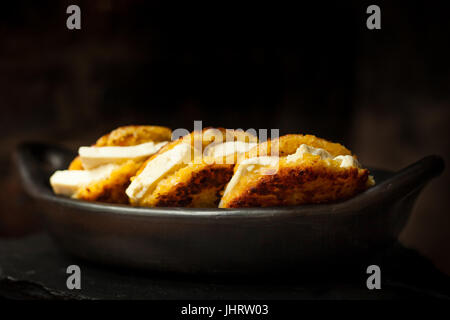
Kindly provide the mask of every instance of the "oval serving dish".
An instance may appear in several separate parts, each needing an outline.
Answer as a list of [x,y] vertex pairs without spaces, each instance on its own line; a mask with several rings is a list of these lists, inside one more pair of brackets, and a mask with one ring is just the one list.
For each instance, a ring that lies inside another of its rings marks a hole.
[[81,201],[54,195],[49,184],[49,177],[55,170],[65,168],[74,156],[73,152],[57,146],[38,143],[24,143],[17,148],[16,159],[25,191],[35,199],[47,229],[59,245],[71,254],[93,261],[109,264],[155,270],[202,273],[254,272],[293,269],[321,264],[333,264],[386,247],[393,243],[404,226],[411,212],[414,202],[424,185],[443,171],[444,163],[440,156],[428,156],[396,173],[372,169],[377,185],[351,199],[339,203],[288,207],[227,209],[157,208],[136,208],[130,206]]

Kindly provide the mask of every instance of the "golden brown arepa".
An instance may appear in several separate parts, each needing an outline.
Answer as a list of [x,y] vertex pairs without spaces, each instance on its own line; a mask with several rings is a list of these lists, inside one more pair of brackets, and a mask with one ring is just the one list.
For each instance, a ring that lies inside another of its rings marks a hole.
[[129,199],[124,192],[130,183],[130,178],[135,175],[137,171],[149,156],[156,152],[171,139],[171,129],[159,126],[134,126],[120,127],[98,139],[96,143],[90,147],[81,147],[79,151],[80,155],[75,158],[69,166],[68,170],[58,171],[51,177],[50,181],[55,193],[69,196],[73,198],[91,201],[97,201],[127,204]]
[[226,208],[252,207],[290,206],[306,204],[335,202],[349,198],[366,189],[374,183],[373,178],[369,176],[369,171],[360,167],[359,163],[349,150],[343,146],[311,135],[290,134],[261,143],[240,157],[234,169],[234,174],[226,188],[219,207]]
[[257,138],[253,135],[240,130],[235,130],[219,128],[206,128],[201,131],[196,131],[166,145],[158,152],[147,160],[132,180],[132,182],[126,191],[132,205],[151,207],[217,207],[221,194],[227,182],[231,179],[238,154],[246,152],[257,143]]

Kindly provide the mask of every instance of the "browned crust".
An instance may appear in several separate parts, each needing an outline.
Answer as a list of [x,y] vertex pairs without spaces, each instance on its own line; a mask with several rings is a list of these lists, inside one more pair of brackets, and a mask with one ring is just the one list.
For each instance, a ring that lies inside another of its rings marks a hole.
[[250,207],[289,206],[295,205],[334,202],[350,198],[367,188],[367,181],[369,173],[367,169],[349,168],[340,168],[328,167],[327,166],[309,166],[281,167],[275,175],[261,175],[248,178],[247,184],[239,188],[240,192],[236,192],[224,199],[223,206],[227,208]]
[[120,127],[103,136],[97,140],[95,146],[130,146],[139,144],[151,141],[155,142],[170,141],[171,139],[172,130],[166,127],[158,126],[131,125],[127,126]]
[[239,165],[244,159],[259,156],[272,155],[272,151],[277,151],[274,155],[279,155],[280,159],[278,171],[273,175],[263,175],[257,170],[243,176],[235,187],[226,194],[222,201],[222,206],[226,208],[282,206],[333,202],[348,199],[367,188],[368,170],[356,168],[341,168],[338,162],[321,160],[319,156],[309,155],[304,156],[302,160],[290,163],[286,160],[286,156],[294,154],[299,146],[303,144],[328,151],[333,157],[340,155],[352,155],[351,151],[340,144],[331,142],[311,135],[291,134],[261,143],[239,158],[234,171],[236,171]]
[[[170,188],[165,188],[163,193],[158,193],[158,190],[155,190],[153,203],[153,206],[162,207],[217,207],[220,200],[220,194],[232,176],[233,172],[233,165],[225,165],[227,164],[195,165],[192,164],[188,166],[198,166],[193,168],[189,175],[180,175],[174,181],[170,181]],[[190,168],[186,168],[188,171]]]
[[128,197],[125,192],[130,183],[130,177],[134,176],[139,167],[141,166],[142,162],[136,162],[132,160],[129,160],[111,173],[110,177],[101,181],[93,183],[77,191],[74,198],[90,201],[97,201],[111,203],[128,204],[129,202]]

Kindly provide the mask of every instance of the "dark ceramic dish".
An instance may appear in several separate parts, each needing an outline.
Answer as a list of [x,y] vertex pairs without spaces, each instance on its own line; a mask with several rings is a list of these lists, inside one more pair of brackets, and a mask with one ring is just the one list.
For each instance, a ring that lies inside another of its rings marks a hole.
[[63,148],[39,143],[28,143],[20,146],[16,154],[21,177],[26,190],[36,201],[47,229],[59,245],[72,254],[97,262],[156,270],[190,272],[221,273],[286,269],[343,262],[347,259],[391,245],[404,226],[410,214],[415,200],[426,183],[443,171],[444,164],[439,156],[429,156],[396,173],[377,170],[370,170],[377,182],[376,186],[349,200],[334,204],[268,208],[238,209],[137,208],[129,206],[80,201],[54,195],[49,185],[49,177],[54,170],[66,167],[75,154]]

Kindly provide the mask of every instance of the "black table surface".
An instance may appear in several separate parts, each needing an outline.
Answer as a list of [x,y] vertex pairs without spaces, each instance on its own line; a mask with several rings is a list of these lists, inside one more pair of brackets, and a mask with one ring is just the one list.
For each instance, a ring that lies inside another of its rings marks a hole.
[[[382,299],[421,299],[426,298],[450,299],[450,277],[439,272],[430,262],[415,251],[404,247],[398,244],[360,264],[355,264],[344,272],[340,270],[323,268],[313,274],[306,274],[301,271],[296,274],[282,275],[260,275],[210,276],[178,274],[132,270],[94,264],[66,254],[55,245],[48,235],[41,233],[17,239],[0,240],[0,297],[15,299],[235,299]],[[366,271],[367,263],[379,265],[381,270],[381,290],[368,290],[366,284],[367,276]],[[66,285],[67,276],[66,268],[73,263],[81,268],[81,290],[69,290]]]

